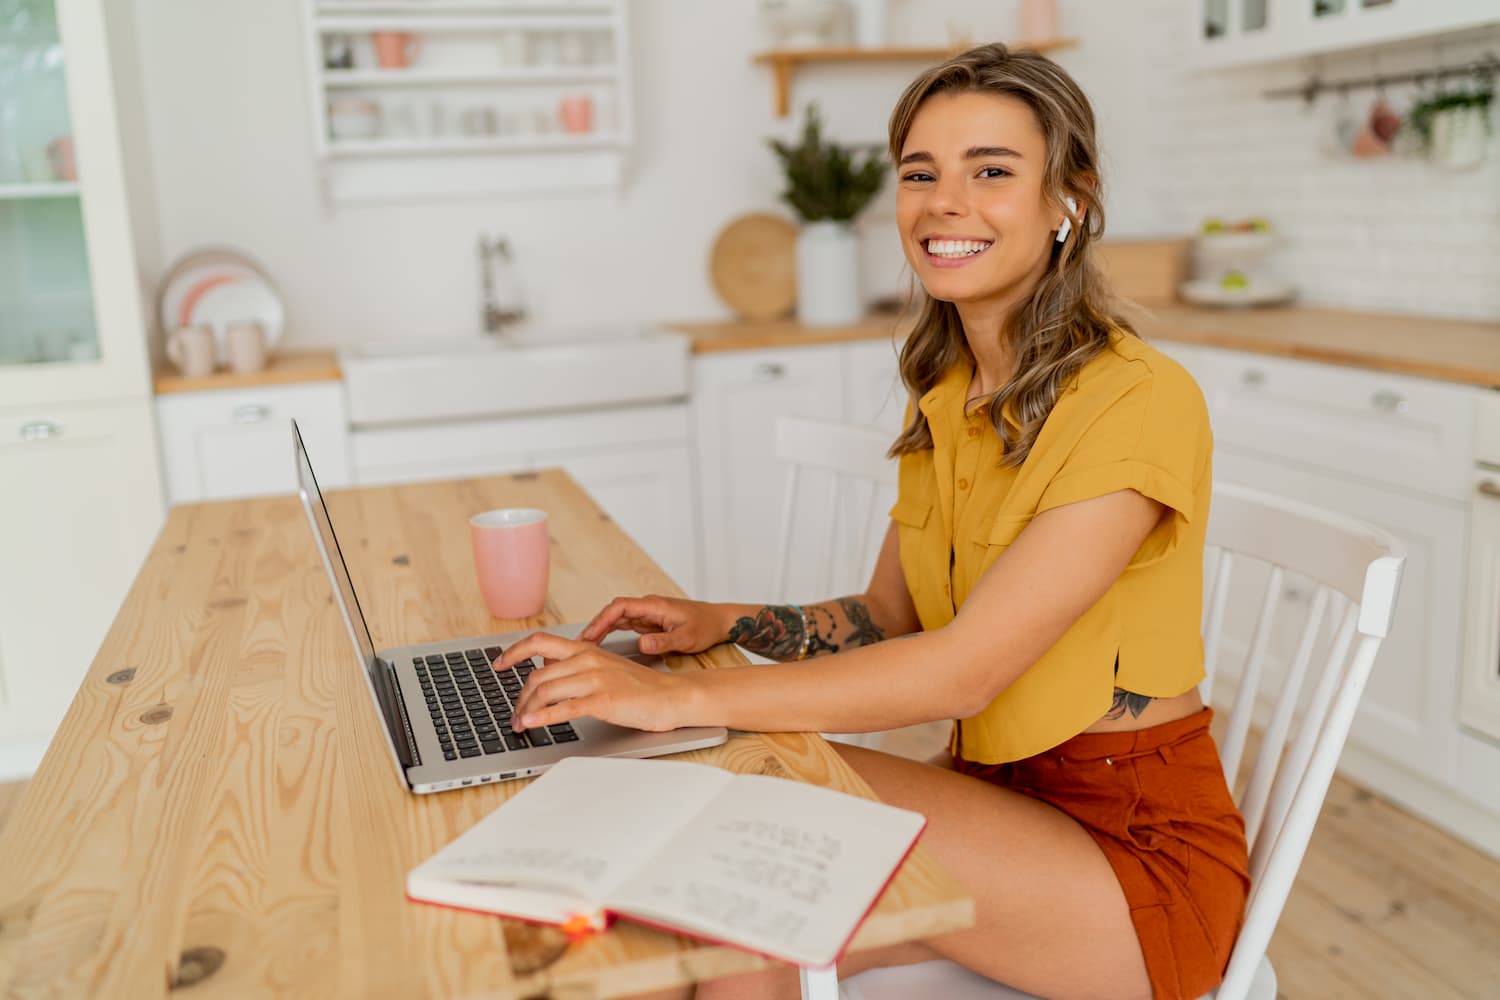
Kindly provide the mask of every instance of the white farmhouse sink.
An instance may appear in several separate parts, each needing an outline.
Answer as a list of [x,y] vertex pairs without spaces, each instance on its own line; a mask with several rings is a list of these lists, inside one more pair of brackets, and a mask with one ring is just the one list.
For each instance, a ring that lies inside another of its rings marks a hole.
[[687,396],[689,340],[683,335],[651,328],[518,328],[499,337],[376,341],[339,351],[352,425],[360,426],[586,409],[681,398]]

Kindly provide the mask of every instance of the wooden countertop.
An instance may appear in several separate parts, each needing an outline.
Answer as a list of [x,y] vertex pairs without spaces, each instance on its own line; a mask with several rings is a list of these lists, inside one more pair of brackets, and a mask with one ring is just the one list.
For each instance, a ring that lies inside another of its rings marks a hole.
[[1366,313],[1306,307],[1218,310],[1172,304],[1155,306],[1132,316],[1142,336],[1372,369],[1484,386],[1500,386],[1500,324],[1382,313]]
[[[1306,307],[1219,310],[1172,303],[1132,308],[1129,314],[1142,336],[1352,366],[1485,386],[1500,386],[1500,324],[1382,313],[1368,313]],[[691,337],[694,354],[830,343],[893,337],[902,322],[896,312],[874,313],[859,324],[837,327],[804,327],[790,319],[764,323],[740,322],[672,325]]]
[[[298,501],[287,496],[174,507],[57,734],[0,840],[0,994],[164,998],[171,986],[193,984],[193,997],[618,996],[761,967],[767,960],[621,922],[608,932],[571,945],[556,930],[406,901],[404,874],[521,788],[520,781],[415,797],[400,786]],[[546,473],[332,492],[327,499],[377,647],[489,633],[516,625],[490,619],[477,592],[465,520],[474,511],[510,505],[548,509],[553,533],[551,584],[544,616],[529,623],[584,620],[617,593],[681,592],[565,473]],[[918,847],[854,938],[856,950],[972,925],[972,903],[951,876]],[[816,734],[747,735],[685,757],[739,771],[795,777],[869,797],[869,789]],[[677,661],[680,670],[743,663],[732,646]]]
[[225,371],[218,371],[205,376],[189,377],[170,371],[159,372],[154,379],[154,392],[158,394],[224,389],[247,388],[320,381],[337,381],[342,377],[335,350],[327,349],[273,353],[266,368],[260,371],[243,374]]

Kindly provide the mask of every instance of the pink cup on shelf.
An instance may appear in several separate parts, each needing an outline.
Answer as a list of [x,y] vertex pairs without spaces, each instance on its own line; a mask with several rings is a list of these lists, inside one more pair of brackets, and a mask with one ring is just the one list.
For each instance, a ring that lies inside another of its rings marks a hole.
[[470,517],[471,539],[481,595],[492,616],[501,619],[519,619],[537,616],[543,609],[547,592],[550,560],[547,514],[540,509],[509,508],[487,511]]
[[581,134],[590,132],[593,127],[593,102],[588,95],[576,95],[562,98],[559,107],[559,120],[564,133]]
[[409,67],[416,57],[419,44],[417,36],[411,32],[377,31],[370,35],[378,67],[386,69],[400,69]]

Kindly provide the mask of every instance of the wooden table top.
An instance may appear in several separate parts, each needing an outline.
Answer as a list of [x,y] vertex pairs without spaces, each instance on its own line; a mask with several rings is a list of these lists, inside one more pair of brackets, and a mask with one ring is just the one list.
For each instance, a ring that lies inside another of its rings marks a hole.
[[[32,782],[0,837],[0,995],[162,998],[175,985],[193,984],[193,997],[618,996],[761,967],[767,960],[621,922],[605,934],[569,945],[556,930],[406,901],[404,874],[521,788],[521,781],[416,797],[397,780],[299,502],[289,496],[174,507]],[[489,618],[476,588],[465,521],[472,512],[503,506],[539,507],[550,511],[553,537],[551,586],[545,614],[525,625],[586,619],[615,594],[681,591],[563,472],[330,492],[328,502],[378,647],[489,633],[518,626]],[[856,950],[972,925],[972,903],[952,877],[920,848],[909,858],[855,938]],[[870,797],[869,790],[815,734],[746,735],[685,758],[741,771],[795,777]],[[743,663],[731,646],[679,660],[681,670]]]
[[153,381],[154,392],[158,395],[185,392],[251,388],[323,381],[339,381],[342,375],[336,351],[330,347],[297,351],[290,350],[272,353],[265,368],[254,372],[217,371],[204,376],[188,376],[169,370],[164,370],[156,374]]

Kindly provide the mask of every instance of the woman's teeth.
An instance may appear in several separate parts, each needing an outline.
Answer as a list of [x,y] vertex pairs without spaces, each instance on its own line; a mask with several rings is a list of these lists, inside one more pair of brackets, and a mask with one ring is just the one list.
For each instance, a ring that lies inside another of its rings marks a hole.
[[927,252],[934,256],[946,258],[958,258],[975,255],[982,252],[992,245],[991,242],[966,240],[928,240],[927,245]]

